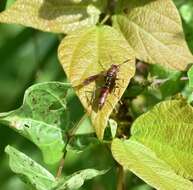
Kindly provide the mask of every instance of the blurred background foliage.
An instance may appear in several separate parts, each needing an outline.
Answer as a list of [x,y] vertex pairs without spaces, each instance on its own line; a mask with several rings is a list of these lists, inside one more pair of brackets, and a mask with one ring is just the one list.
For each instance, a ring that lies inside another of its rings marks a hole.
[[[65,75],[57,59],[57,48],[63,36],[39,31],[33,29],[15,25],[0,24],[0,112],[6,112],[18,108],[22,103],[25,90],[33,84],[46,81],[66,81]],[[157,77],[160,79],[169,79],[157,88],[142,88],[133,82],[129,86],[128,90],[125,94],[125,98],[130,98],[133,100],[129,103],[134,118],[147,110],[151,106],[164,99],[179,92],[181,92],[187,96],[191,102],[193,98],[190,90],[184,82],[179,80],[183,73],[175,71],[166,71],[162,68],[155,66],[148,67],[148,74],[141,73],[147,78],[149,74],[153,77]],[[26,190],[27,186],[15,175],[11,171],[8,165],[8,157],[4,154],[4,149],[7,144],[12,145],[28,155],[43,165],[55,174],[58,166],[48,166],[43,163],[41,155],[38,149],[30,142],[25,139],[9,128],[1,125],[0,130],[0,190]],[[74,151],[68,153],[65,162],[64,175],[70,174],[77,170],[91,167],[98,169],[103,169],[107,166],[112,165],[113,161],[110,154],[102,144],[96,144],[91,146],[84,151],[78,154]],[[189,0],[175,0],[176,5],[181,15],[186,39],[193,54],[193,1]],[[116,171],[113,167],[106,175],[87,182],[81,189],[84,190],[113,190],[116,186]],[[129,172],[126,176],[126,189],[135,190],[152,190],[149,186]],[[83,113],[83,109],[73,92],[71,98],[69,99],[73,115],[71,119],[74,123],[80,118]],[[0,11],[4,10],[6,6],[6,0],[0,0]],[[77,104],[79,104],[80,110],[77,109]]]

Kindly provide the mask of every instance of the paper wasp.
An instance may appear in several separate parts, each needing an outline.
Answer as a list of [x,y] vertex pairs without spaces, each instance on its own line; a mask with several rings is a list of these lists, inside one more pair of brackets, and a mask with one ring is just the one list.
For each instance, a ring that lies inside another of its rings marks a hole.
[[99,74],[93,75],[87,78],[82,82],[82,86],[83,86],[87,85],[96,80],[100,77],[103,76],[104,78],[104,83],[99,89],[98,105],[98,109],[101,110],[105,103],[108,96],[116,87],[116,80],[118,80],[117,75],[119,71],[120,66],[123,64],[127,63],[129,60],[129,59],[118,65],[112,64],[108,70],[100,72]]

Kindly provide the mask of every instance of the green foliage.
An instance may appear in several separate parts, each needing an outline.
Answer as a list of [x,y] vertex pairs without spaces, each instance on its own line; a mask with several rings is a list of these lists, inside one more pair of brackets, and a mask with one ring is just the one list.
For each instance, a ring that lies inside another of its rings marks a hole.
[[[104,8],[106,4],[106,0],[95,1],[93,0],[87,0],[86,3],[79,1],[79,2],[75,0],[71,1],[68,0],[67,2],[58,0],[54,1],[29,0],[27,1],[21,0],[17,0],[11,7],[4,12],[0,14],[0,21],[6,23],[14,23],[32,27],[45,31],[51,32],[62,33],[68,33],[81,28],[81,27],[85,27],[94,25],[97,23],[100,14]],[[58,17],[62,17],[59,20]]]
[[86,170],[79,171],[68,177],[68,179],[64,179],[60,181],[58,186],[53,189],[55,190],[66,190],[77,189],[81,187],[84,183],[85,180],[88,180],[93,178],[97,176],[105,174],[108,170],[99,171],[94,169],[84,169]]
[[189,70],[187,74],[188,74],[189,82],[189,87],[192,88],[193,88],[193,65]]
[[105,174],[108,170],[99,171],[94,169],[88,169],[80,171],[79,171],[68,177],[63,179],[58,179],[56,180],[54,176],[41,166],[33,160],[27,156],[16,149],[10,146],[6,146],[5,152],[9,155],[10,159],[10,166],[12,170],[16,173],[21,175],[22,179],[27,183],[28,183],[34,188],[38,190],[68,190],[80,188],[84,183],[85,180],[88,180],[93,178],[97,176]]
[[65,99],[70,85],[57,82],[51,82],[49,83],[44,83],[35,85],[29,88],[26,92],[24,98],[24,102],[22,107],[14,111],[6,113],[2,113],[0,116],[0,122],[5,124],[9,126],[30,140],[38,146],[41,150],[43,154],[46,163],[52,164],[58,162],[62,158],[64,145],[63,136],[61,129],[67,129],[69,120],[69,116]]
[[113,23],[114,27],[118,29],[124,35],[127,40],[129,44],[135,52],[138,59],[145,61],[149,63],[158,63],[164,66],[172,68],[181,69],[185,69],[188,62],[192,62],[193,58],[188,49],[185,42],[181,27],[181,22],[180,17],[172,1],[170,0],[159,0],[153,1],[145,0],[139,1],[135,0],[131,0],[129,4],[127,0],[122,0],[117,7],[117,13],[113,18]]
[[41,166],[27,156],[16,149],[10,146],[7,146],[5,150],[5,152],[9,155],[10,159],[10,166],[13,171],[18,174],[22,175],[23,178],[25,182],[30,183],[35,189],[40,190],[52,189],[56,184],[56,182],[54,176]]
[[[29,157],[8,145],[4,151],[9,155],[11,170],[21,176],[27,186],[37,190],[92,189],[103,189],[107,190],[118,189],[145,190],[153,188],[164,190],[180,189],[185,190],[193,189],[193,185],[189,180],[193,179],[192,123],[193,111],[191,104],[186,103],[193,100],[192,90],[193,86],[192,66],[187,73],[190,63],[193,63],[193,57],[188,48],[193,52],[193,15],[191,11],[193,5],[191,1],[171,0],[120,0],[116,1],[100,0],[9,0],[0,2],[0,10],[5,9],[0,14],[0,22],[19,24],[52,33],[59,33],[63,35],[53,35],[17,26],[0,25],[0,59],[2,64],[0,74],[0,107],[1,111],[0,120],[2,135],[6,140],[2,142],[4,146],[12,143],[31,156]],[[1,189],[6,190],[17,186],[13,183],[3,184]],[[129,173],[124,183],[124,169],[132,171],[136,176]],[[2,157],[1,166],[7,169],[6,158]],[[43,156],[43,162],[34,145],[39,148]],[[5,173],[4,177],[0,175],[0,180],[4,181],[10,174]],[[104,99],[104,106],[99,109],[99,103]],[[57,55],[64,71],[58,65]],[[20,108],[22,97],[25,90],[23,104]],[[149,186],[144,184],[139,178],[145,181]],[[107,173],[104,177],[94,178]],[[94,180],[85,183],[89,178]],[[10,133],[11,138],[5,138]],[[107,168],[112,168],[109,173]],[[179,8],[178,12],[174,4]],[[183,32],[182,23],[185,31]]]
[[188,190],[186,189],[192,190],[193,186],[191,182],[187,180],[186,180],[179,176],[162,160],[157,157],[153,151],[146,147],[142,144],[136,141],[130,140],[122,141],[118,139],[114,139],[112,145],[112,151],[113,155],[118,162],[126,169],[130,170],[143,179],[149,184],[157,189],[161,189],[174,190],[172,189]]
[[157,156],[168,163],[176,173],[188,179],[192,179],[193,175],[193,170],[189,166],[193,164],[193,157],[192,140],[191,133],[193,125],[192,126],[193,111],[192,107],[183,100],[171,100],[163,102],[156,105],[153,109],[136,119],[132,126],[131,132],[132,138],[151,148],[155,153],[156,151]]

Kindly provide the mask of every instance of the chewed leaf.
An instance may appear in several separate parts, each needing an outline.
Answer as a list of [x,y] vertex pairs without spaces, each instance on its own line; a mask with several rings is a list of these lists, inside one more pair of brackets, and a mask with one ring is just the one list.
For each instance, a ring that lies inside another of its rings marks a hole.
[[22,176],[22,179],[25,179],[25,182],[28,183],[34,188],[38,190],[51,190],[56,184],[55,177],[44,168],[29,157],[24,154],[16,149],[10,146],[7,146],[5,150],[5,151],[9,156],[9,162],[10,166],[13,171],[14,172]]
[[52,164],[59,161],[62,157],[64,145],[62,130],[61,129],[67,130],[68,126],[69,119],[69,115],[65,99],[69,88],[69,84],[67,84],[56,82],[48,82],[35,85],[31,87],[26,91],[23,105],[17,110],[6,113],[0,113],[0,123],[5,123],[13,129],[30,140],[38,146],[42,151],[45,162]]
[[193,184],[189,181],[177,175],[176,174],[164,161],[158,158],[152,150],[146,147],[140,143],[132,140],[128,140],[122,141],[118,139],[114,139],[112,145],[112,153],[117,162],[123,166],[124,168],[129,170],[136,174],[137,176],[141,178],[150,185],[157,189],[158,190],[178,190],[176,189],[183,190],[193,190]]
[[82,170],[75,173],[68,177],[68,179],[61,180],[59,184],[54,190],[72,190],[80,188],[84,183],[87,180],[89,180],[97,176],[105,174],[108,170],[101,170],[101,171],[94,169],[84,169],[86,170]]
[[132,138],[140,142],[150,148],[156,153],[159,158],[163,160],[170,165],[175,172],[181,176],[188,179],[193,179],[193,137],[193,110],[192,106],[187,103],[183,100],[168,100],[170,101],[165,101],[158,104],[151,110],[137,118],[132,126],[131,130]]
[[95,25],[98,21],[100,14],[106,6],[106,0],[85,0],[87,1],[63,0],[17,0],[12,6],[0,14],[0,22],[9,23],[21,24],[27,26],[39,29],[44,31],[60,33],[68,33],[86,26],[91,26]]
[[99,84],[96,79],[88,85],[84,85],[80,88],[75,88],[76,91],[80,99],[84,106],[91,115],[91,119],[98,137],[102,140],[104,132],[108,119],[111,113],[118,101],[121,97],[123,93],[135,71],[134,56],[132,51],[129,47],[127,42],[116,30],[111,27],[107,26],[97,26],[79,31],[69,35],[64,39],[60,45],[59,50],[59,58],[62,65],[67,75],[71,82],[74,87],[81,86],[86,79],[91,76],[97,75],[102,76],[100,73],[106,71],[113,64],[119,65],[127,60],[129,61],[121,65],[117,74],[118,81],[116,81],[118,88],[114,88],[113,92],[108,95],[104,105],[100,111],[97,107],[99,101],[98,99],[98,95],[101,91],[101,87],[105,84],[103,80]]
[[152,64],[158,64],[175,69],[184,70],[189,63],[193,62],[193,57],[187,47],[184,36],[180,17],[178,12],[172,0],[143,0],[139,1],[133,0],[130,1],[124,0],[120,2],[118,7],[117,14],[113,18],[113,23],[114,27],[118,29],[124,36],[127,40],[129,44],[135,52],[138,59],[139,59]]

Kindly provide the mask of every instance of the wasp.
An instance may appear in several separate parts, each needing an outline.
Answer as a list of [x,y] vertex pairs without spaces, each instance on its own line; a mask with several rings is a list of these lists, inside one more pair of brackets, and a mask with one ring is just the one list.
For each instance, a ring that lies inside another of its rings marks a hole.
[[105,103],[108,96],[116,87],[116,80],[118,80],[117,75],[119,71],[120,66],[123,64],[127,63],[129,60],[129,59],[118,65],[112,64],[108,70],[100,72],[99,74],[93,75],[85,79],[82,84],[83,86],[87,85],[96,80],[100,77],[103,76],[104,78],[104,85],[101,85],[103,86],[99,88],[98,107],[99,110],[101,110]]

